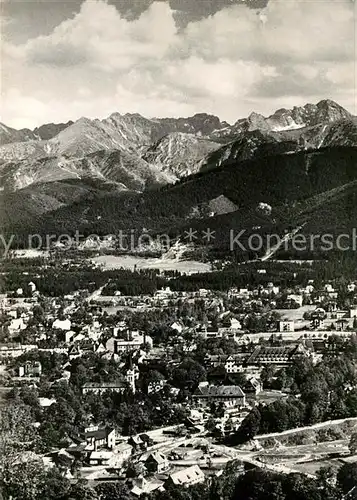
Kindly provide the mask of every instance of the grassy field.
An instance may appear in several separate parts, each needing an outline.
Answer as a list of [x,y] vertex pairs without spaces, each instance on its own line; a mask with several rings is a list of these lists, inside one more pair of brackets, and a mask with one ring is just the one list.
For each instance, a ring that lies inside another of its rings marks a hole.
[[339,459],[333,459],[329,460],[320,460],[302,463],[294,464],[294,469],[299,471],[305,474],[310,474],[315,475],[320,468],[325,467],[331,467],[337,471],[341,467],[342,463]]
[[93,258],[92,261],[101,265],[105,270],[125,268],[133,270],[136,265],[136,269],[158,269],[162,271],[178,271],[182,273],[190,274],[204,272],[211,272],[211,264],[195,261],[158,258],[147,258],[128,255],[117,256],[109,255],[104,255]]

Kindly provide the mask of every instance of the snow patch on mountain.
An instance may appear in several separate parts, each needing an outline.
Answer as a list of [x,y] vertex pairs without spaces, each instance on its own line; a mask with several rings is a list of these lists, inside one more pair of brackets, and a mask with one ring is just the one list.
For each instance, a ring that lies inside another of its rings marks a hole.
[[[202,113],[186,118],[158,118],[148,119],[136,113],[122,115],[117,112],[102,120],[83,117],[73,123],[44,125],[34,130],[15,130],[0,123],[0,177],[7,180],[5,184],[15,189],[32,181],[50,180],[69,176],[86,175],[113,180],[140,190],[157,179],[159,184],[173,182],[179,178],[195,173],[202,169],[219,167],[227,162],[247,160],[262,155],[281,153],[287,154],[300,149],[320,148],[330,145],[357,145],[356,126],[352,123],[353,117],[343,108],[331,100],[324,100],[316,103],[290,109],[280,109],[268,117],[254,112],[246,118],[239,119],[233,126],[221,121],[216,116]],[[59,162],[59,158],[67,160],[64,169]],[[15,176],[15,169],[20,170]],[[93,161],[92,154],[97,155]],[[149,174],[144,175],[145,168]]]

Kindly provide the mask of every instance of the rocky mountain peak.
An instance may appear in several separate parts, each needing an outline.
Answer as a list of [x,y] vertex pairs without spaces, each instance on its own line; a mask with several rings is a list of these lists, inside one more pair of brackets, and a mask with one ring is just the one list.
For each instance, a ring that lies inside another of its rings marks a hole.
[[341,106],[332,100],[327,99],[321,101],[316,105],[317,111],[317,115],[318,119],[328,121],[328,122],[337,121],[342,119],[351,118],[351,114]]
[[252,112],[247,119],[248,125],[248,131],[251,131],[259,129],[265,130],[269,128],[267,124],[266,125],[266,120],[264,116],[258,113],[254,112]]
[[48,140],[54,137],[63,130],[70,126],[74,123],[73,121],[69,121],[66,123],[57,123],[59,124],[51,123],[45,124],[35,128],[33,132],[36,136],[42,140]]
[[[29,183],[41,178],[42,169],[47,182],[53,177],[56,170],[60,176],[83,174],[85,168],[74,159],[90,163],[89,176],[94,172],[117,182],[122,182],[112,173],[124,163],[131,168],[120,170],[122,178],[131,169],[143,178],[142,172],[149,166],[176,179],[196,172],[206,165],[220,166],[227,161],[237,162],[257,157],[289,153],[301,149],[318,149],[330,145],[356,145],[356,126],[350,123],[353,118],[345,109],[332,100],[326,99],[316,104],[307,104],[290,109],[280,108],[268,117],[255,112],[231,125],[208,113],[197,113],[190,117],[146,118],[138,113],[121,114],[117,112],[102,120],[83,117],[73,123],[46,124],[32,131],[28,129],[16,130],[0,123],[0,159],[6,171],[10,162],[15,162],[11,168],[14,172],[29,172]],[[109,151],[117,151],[118,155],[111,154],[103,165],[101,153],[105,155]],[[46,169],[38,167],[42,159],[46,164]],[[90,154],[96,154],[95,159],[87,160]],[[134,185],[125,178],[125,186]],[[16,162],[25,162],[21,167]],[[36,168],[39,174],[35,175]]]

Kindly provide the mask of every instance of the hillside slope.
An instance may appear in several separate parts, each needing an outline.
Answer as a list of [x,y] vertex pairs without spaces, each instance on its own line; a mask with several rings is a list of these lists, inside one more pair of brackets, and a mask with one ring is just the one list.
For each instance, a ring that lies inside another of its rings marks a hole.
[[[113,233],[121,229],[125,230],[146,228],[152,232],[161,231],[179,232],[180,227],[205,220],[206,228],[208,220],[211,225],[215,218],[197,219],[195,208],[223,195],[238,207],[238,211],[228,215],[239,218],[241,214],[253,211],[258,219],[262,220],[262,215],[255,212],[260,203],[271,205],[273,218],[278,207],[284,207],[283,212],[288,212],[297,203],[356,180],[357,176],[357,148],[323,148],[317,151],[303,151],[298,153],[274,155],[269,157],[232,163],[219,169],[203,172],[182,180],[174,186],[166,186],[157,191],[152,191],[141,193],[112,193],[102,197],[91,198],[90,203],[83,198],[76,202],[46,214],[34,224],[41,230],[55,230],[65,227],[69,232],[79,228],[84,231],[100,234]],[[30,228],[23,228],[24,232]],[[282,217],[277,213],[277,218]]]
[[[7,189],[20,189],[34,182],[50,182],[60,179],[86,175],[99,176],[124,184],[130,189],[143,189],[157,180],[159,184],[173,182],[179,178],[191,175],[202,169],[209,170],[240,161],[331,146],[357,146],[357,125],[350,113],[333,101],[325,100],[315,104],[309,104],[289,110],[281,109],[268,117],[255,113],[230,125],[215,116],[202,113],[186,118],[146,118],[138,114],[126,114],[114,113],[104,120],[83,118],[64,124],[47,124],[32,130],[17,131],[4,125],[0,125],[0,175],[4,181],[3,186]],[[92,159],[101,151],[107,151],[110,159]],[[149,174],[143,173],[146,165]]]
[[95,152],[79,158],[69,158],[65,156],[59,156],[29,159],[20,161],[9,161],[0,166],[0,186],[8,191],[23,188],[32,184],[48,182],[64,179],[90,177],[104,179],[118,183],[128,189],[141,191],[145,189],[173,182],[176,178],[160,171],[155,165],[150,165],[144,160],[126,152],[118,150],[105,150]]
[[0,201],[1,225],[8,228],[15,234],[24,227],[28,227],[29,233],[33,234],[35,229],[41,221],[41,215],[47,212],[54,211],[61,207],[65,207],[81,200],[89,205],[94,198],[98,203],[100,198],[111,193],[120,193],[121,187],[114,183],[110,183],[99,179],[95,180],[88,178],[81,179],[73,178],[38,184],[27,187],[14,192],[0,192]]
[[174,132],[165,136],[152,146],[144,153],[143,157],[148,163],[153,164],[161,170],[172,174],[180,178],[195,173],[199,171],[202,163],[208,154],[218,149],[221,145],[217,143],[201,137],[198,137],[192,134],[187,134],[180,132]]

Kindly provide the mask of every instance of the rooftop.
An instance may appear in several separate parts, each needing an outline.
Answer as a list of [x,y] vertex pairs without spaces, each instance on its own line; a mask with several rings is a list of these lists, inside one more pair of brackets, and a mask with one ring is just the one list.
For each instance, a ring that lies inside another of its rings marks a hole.
[[112,382],[88,382],[83,385],[83,388],[106,388],[110,389],[111,388],[126,387],[126,383],[124,381],[118,380],[120,381]]
[[105,438],[115,429],[108,427],[104,427],[106,428],[102,428],[95,430],[85,432],[85,438],[107,439]]
[[178,471],[174,473],[169,476],[173,483],[177,485],[178,485],[190,482],[199,479],[203,479],[204,475],[202,471],[197,464],[186,469]]

